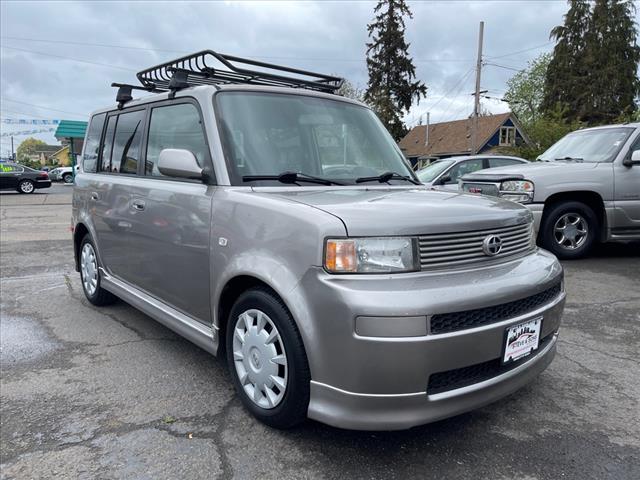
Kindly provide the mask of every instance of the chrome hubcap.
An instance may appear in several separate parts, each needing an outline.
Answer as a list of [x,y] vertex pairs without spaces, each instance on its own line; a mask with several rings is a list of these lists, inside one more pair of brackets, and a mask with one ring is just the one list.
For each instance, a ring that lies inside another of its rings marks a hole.
[[554,225],[554,237],[558,245],[564,248],[573,250],[578,248],[586,241],[588,234],[588,225],[586,221],[581,215],[574,213],[567,213],[559,218]]
[[21,184],[21,190],[25,193],[31,193],[34,189],[34,185],[29,182],[25,182]]
[[91,244],[88,243],[84,245],[81,254],[81,259],[80,263],[81,267],[81,274],[83,285],[83,287],[89,296],[93,296],[97,288],[98,278],[98,273],[97,262],[95,252]]
[[262,408],[269,409],[276,407],[281,401],[286,391],[288,375],[288,367],[286,354],[282,339],[274,323],[263,311],[251,309],[240,314],[234,326],[233,345],[233,356],[236,373],[246,394],[254,403]]

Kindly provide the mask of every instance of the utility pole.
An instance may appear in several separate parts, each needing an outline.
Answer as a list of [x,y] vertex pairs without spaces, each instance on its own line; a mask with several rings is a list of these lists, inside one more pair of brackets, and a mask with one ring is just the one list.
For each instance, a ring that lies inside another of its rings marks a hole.
[[429,137],[430,117],[430,112],[426,112],[426,129],[425,146],[427,146],[429,142]]
[[480,91],[481,79],[482,57],[484,26],[484,21],[481,21],[479,28],[478,53],[477,59],[476,74],[474,112],[472,122],[472,143],[471,154],[477,154],[478,148],[478,127],[480,111]]
[[11,136],[11,161],[15,161],[14,144],[14,138],[15,137]]

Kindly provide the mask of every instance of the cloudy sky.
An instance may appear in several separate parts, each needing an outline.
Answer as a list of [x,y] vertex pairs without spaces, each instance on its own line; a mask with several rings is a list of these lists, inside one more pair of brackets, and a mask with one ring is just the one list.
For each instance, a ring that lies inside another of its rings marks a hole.
[[[366,87],[367,75],[365,60],[366,26],[372,19],[375,2],[365,1],[251,2],[106,2],[4,1],[0,4],[1,88],[1,119],[86,119],[90,111],[115,103],[115,90],[109,87],[112,81],[134,82],[138,70],[192,51],[210,49],[344,76],[358,86]],[[504,92],[506,80],[533,57],[552,48],[549,38],[551,28],[560,23],[567,8],[565,1],[455,1],[409,2],[414,15],[407,23],[406,35],[417,70],[417,75],[429,88],[427,99],[412,108],[405,120],[414,125],[422,113],[430,110],[432,122],[464,118],[471,112],[479,21],[485,20],[484,60],[503,67],[488,65],[483,69],[482,88],[498,99]],[[499,101],[486,99],[482,104],[491,112],[505,111],[506,106]],[[17,132],[26,128],[1,123],[2,133]],[[0,138],[3,155],[10,148],[9,137]],[[57,143],[50,132],[36,136],[50,143]],[[15,144],[26,137],[18,136]]]

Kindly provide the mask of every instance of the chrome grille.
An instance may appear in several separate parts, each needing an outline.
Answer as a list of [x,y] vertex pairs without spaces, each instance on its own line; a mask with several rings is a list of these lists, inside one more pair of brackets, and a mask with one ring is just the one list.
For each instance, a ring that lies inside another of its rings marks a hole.
[[[455,233],[423,235],[419,237],[419,249],[421,266],[422,270],[453,266],[462,266],[487,262],[524,253],[533,248],[531,240],[533,226],[532,222],[519,225],[494,229]],[[497,255],[489,256],[483,252],[483,240],[490,235],[498,235],[502,241],[502,249]]]

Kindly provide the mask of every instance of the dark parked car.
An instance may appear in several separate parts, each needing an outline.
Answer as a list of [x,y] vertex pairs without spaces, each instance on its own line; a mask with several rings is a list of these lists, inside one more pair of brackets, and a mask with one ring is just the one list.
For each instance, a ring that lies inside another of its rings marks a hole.
[[0,189],[14,189],[21,193],[33,193],[35,189],[44,188],[48,188],[52,185],[47,173],[29,168],[19,164],[13,163],[2,163],[0,166]]

